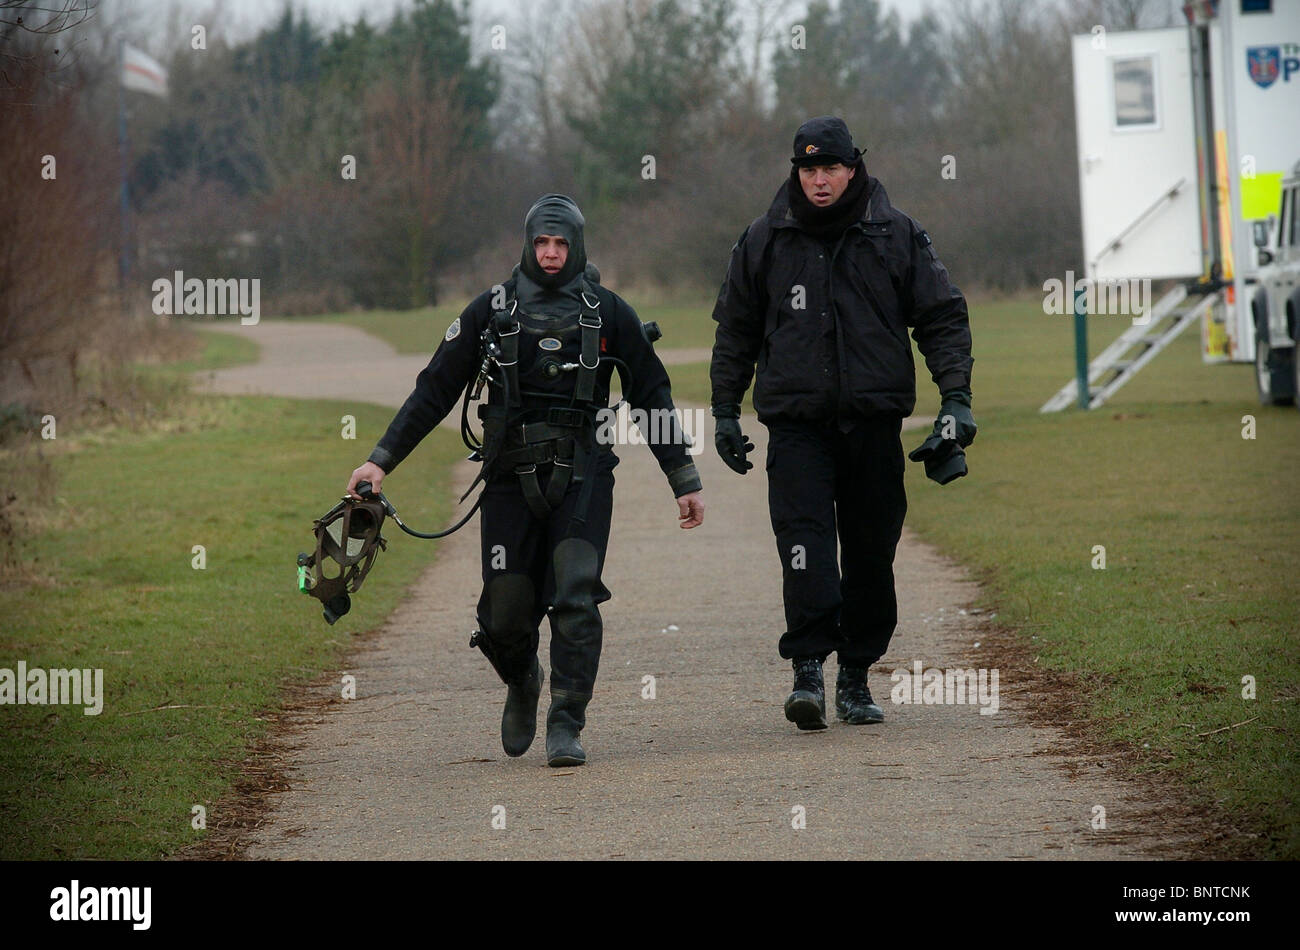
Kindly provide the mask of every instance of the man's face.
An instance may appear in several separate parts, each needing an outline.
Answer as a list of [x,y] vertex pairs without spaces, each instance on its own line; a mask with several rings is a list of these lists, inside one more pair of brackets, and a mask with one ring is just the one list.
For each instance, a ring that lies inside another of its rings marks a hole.
[[553,275],[562,270],[566,261],[570,243],[563,236],[542,234],[534,238],[533,245],[539,266],[548,274]]
[[800,181],[805,195],[814,206],[823,207],[831,205],[841,197],[855,173],[855,169],[840,163],[826,165],[801,166],[799,172]]

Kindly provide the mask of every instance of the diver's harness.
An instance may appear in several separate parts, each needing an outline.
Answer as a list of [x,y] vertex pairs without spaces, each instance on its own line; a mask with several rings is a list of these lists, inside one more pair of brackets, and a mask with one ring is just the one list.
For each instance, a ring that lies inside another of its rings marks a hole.
[[[508,470],[518,477],[522,495],[535,517],[545,519],[560,505],[571,482],[584,482],[572,520],[585,521],[593,480],[585,478],[595,451],[596,415],[598,408],[594,403],[596,376],[601,362],[599,301],[585,279],[580,292],[581,305],[576,326],[580,339],[580,354],[577,364],[540,354],[532,371],[550,380],[570,371],[577,375],[571,395],[525,391],[521,385],[518,362],[521,327],[517,317],[518,299],[511,299],[503,310],[496,312],[484,334],[485,366],[491,356],[494,341],[500,352],[494,363],[502,371],[500,381],[489,375],[487,381],[501,385],[501,402],[479,405],[478,412],[484,432],[481,456],[485,464],[479,478],[485,479]],[[544,328],[546,335],[555,338],[574,332],[574,325]],[[553,464],[550,476],[544,490],[538,476],[538,465]],[[524,396],[557,403],[546,407],[523,407]],[[623,373],[630,377],[626,365],[612,357],[603,358],[617,363]]]
[[[471,451],[470,460],[483,463],[478,475],[460,499],[462,503],[478,484],[508,470],[518,477],[523,496],[534,516],[544,520],[560,505],[572,481],[583,482],[570,525],[585,521],[595,478],[587,477],[595,450],[597,407],[594,403],[596,378],[601,360],[615,364],[621,375],[624,394],[633,388],[632,372],[622,359],[601,355],[599,301],[585,277],[581,287],[581,307],[576,325],[545,327],[546,335],[556,338],[577,329],[581,337],[579,363],[569,363],[550,356],[539,356],[534,370],[549,380],[571,371],[577,377],[571,396],[523,390],[518,365],[521,326],[516,317],[519,302],[512,297],[501,310],[496,311],[481,335],[481,362],[475,382],[465,388],[461,412],[461,437]],[[464,526],[482,505],[482,490],[467,513],[452,528],[427,534],[408,527],[382,492],[375,493],[364,480],[355,487],[360,499],[346,496],[313,524],[317,542],[315,554],[298,554],[298,588],[323,602],[325,619],[332,624],[351,609],[349,592],[357,592],[386,541],[379,533],[385,516],[390,516],[406,534],[425,539],[443,538]],[[477,413],[484,429],[481,441],[469,425],[468,404],[479,399],[485,384],[500,389],[500,402],[479,405]],[[524,396],[558,402],[567,399],[567,405],[524,407]],[[648,322],[641,328],[651,344],[662,335],[656,323]],[[550,463],[554,467],[544,490],[538,477],[537,466]],[[342,568],[335,578],[324,575],[325,560],[335,560]]]

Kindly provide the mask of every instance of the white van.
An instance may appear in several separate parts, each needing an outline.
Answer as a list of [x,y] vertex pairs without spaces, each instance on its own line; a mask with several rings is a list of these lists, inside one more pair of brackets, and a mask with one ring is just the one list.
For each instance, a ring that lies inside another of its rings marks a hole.
[[1262,404],[1285,405],[1294,401],[1300,408],[1300,359],[1296,359],[1297,321],[1300,317],[1300,161],[1283,183],[1280,214],[1254,223],[1254,239],[1259,267],[1255,292],[1251,301],[1256,341],[1256,372],[1259,397]]

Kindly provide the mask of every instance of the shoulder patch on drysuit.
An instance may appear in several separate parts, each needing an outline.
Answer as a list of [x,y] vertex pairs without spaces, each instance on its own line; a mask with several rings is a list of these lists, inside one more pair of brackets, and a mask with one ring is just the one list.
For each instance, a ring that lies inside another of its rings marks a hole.
[[443,340],[449,342],[457,337],[461,330],[461,321],[459,317],[457,317],[448,328]]
[[914,239],[920,247],[925,248],[931,245],[932,243],[931,239],[926,231],[923,229],[918,231],[914,235]]

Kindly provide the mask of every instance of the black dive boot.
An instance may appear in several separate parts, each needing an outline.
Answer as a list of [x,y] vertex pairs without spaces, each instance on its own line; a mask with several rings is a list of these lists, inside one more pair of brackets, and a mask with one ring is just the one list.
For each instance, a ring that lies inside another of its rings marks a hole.
[[546,748],[548,765],[552,767],[579,766],[585,764],[586,755],[579,741],[579,734],[585,723],[585,711],[589,698],[552,688],[552,699],[547,720]]
[[879,723],[884,721],[883,711],[879,705],[875,704],[867,684],[868,667],[840,664],[837,676],[835,702],[837,718],[841,721],[851,724]]
[[536,732],[538,704],[544,677],[539,661],[534,657],[532,668],[527,674],[507,683],[508,692],[501,724],[501,737],[504,750],[509,756],[516,757],[523,755],[533,742]]
[[794,688],[784,705],[787,720],[795,723],[802,730],[826,730],[824,687],[821,658],[812,658],[793,659],[794,677]]

